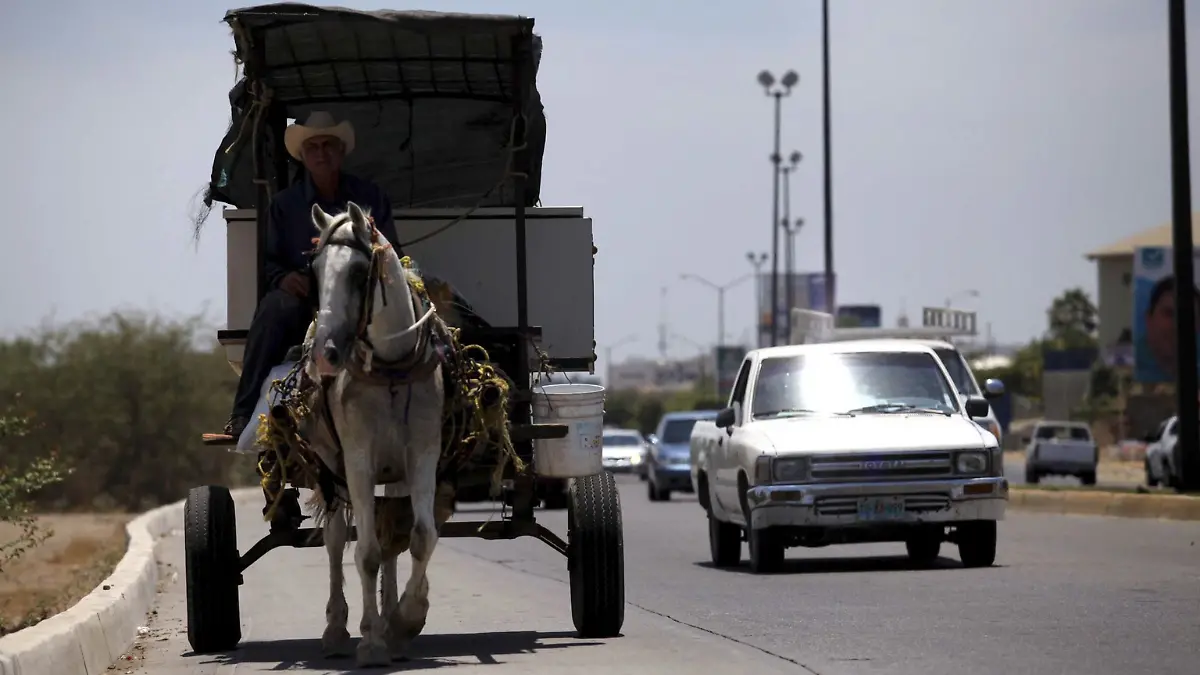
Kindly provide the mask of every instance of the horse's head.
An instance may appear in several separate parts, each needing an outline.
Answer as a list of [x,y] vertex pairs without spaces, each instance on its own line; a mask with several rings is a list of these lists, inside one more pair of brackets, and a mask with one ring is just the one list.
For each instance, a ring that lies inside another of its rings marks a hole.
[[373,246],[373,227],[363,209],[351,202],[345,213],[331,216],[314,204],[311,216],[320,236],[310,262],[318,301],[318,309],[312,354],[319,364],[323,362],[335,370],[343,368],[357,340],[362,334],[370,317],[371,307],[375,286],[372,276]]

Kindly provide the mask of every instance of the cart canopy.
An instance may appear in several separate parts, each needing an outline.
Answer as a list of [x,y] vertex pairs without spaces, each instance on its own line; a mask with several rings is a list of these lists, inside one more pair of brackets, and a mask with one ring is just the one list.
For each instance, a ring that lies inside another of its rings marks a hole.
[[[518,198],[507,175],[515,109],[524,110],[528,148],[528,179],[524,200],[527,207],[538,203],[546,121],[535,82],[542,41],[532,33],[534,21],[525,17],[408,11],[365,11],[282,2],[231,11],[223,19],[232,27],[242,77],[230,92],[231,124],[216,153],[204,204],[218,201],[240,208],[254,208],[261,195],[255,188],[254,141],[261,134],[265,145],[264,175],[274,177],[277,153],[284,153],[280,120],[305,119],[312,110],[324,110],[355,125],[356,144],[343,169],[378,183],[396,207],[429,207],[514,206]],[[294,177],[301,167],[289,159],[289,173]]]

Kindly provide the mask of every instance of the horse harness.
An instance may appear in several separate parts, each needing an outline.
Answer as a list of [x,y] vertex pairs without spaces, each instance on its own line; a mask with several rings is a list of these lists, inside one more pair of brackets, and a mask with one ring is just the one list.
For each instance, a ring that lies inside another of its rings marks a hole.
[[[386,361],[376,358],[368,333],[374,309],[375,291],[379,291],[384,307],[389,302],[386,287],[380,283],[386,278],[383,266],[383,253],[391,247],[389,243],[380,243],[380,233],[372,227],[372,243],[369,247],[357,238],[346,241],[329,241],[321,247],[344,246],[365,254],[370,259],[363,301],[353,348],[347,362],[347,368],[351,376],[370,384],[388,387],[394,401],[399,386],[407,386],[431,376],[443,360],[443,354],[437,344],[445,331],[435,315],[427,325],[414,324],[415,342],[413,350],[406,356],[394,361]],[[329,382],[318,382],[319,410],[339,455],[343,454],[342,444],[330,409],[328,392]],[[320,481],[330,507],[337,498],[333,486],[347,487],[345,479],[322,461]],[[318,279],[312,266],[321,250],[317,250],[309,258],[309,273],[315,292]],[[421,301],[410,289],[407,294],[414,310],[414,316],[421,316]],[[405,422],[408,416],[408,406],[411,401],[411,390],[405,404]]]

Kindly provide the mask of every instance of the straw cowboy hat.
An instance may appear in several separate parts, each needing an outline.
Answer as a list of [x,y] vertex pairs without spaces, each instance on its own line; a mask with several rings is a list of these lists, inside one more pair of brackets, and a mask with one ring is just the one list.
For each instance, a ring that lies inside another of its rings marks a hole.
[[348,120],[337,123],[329,112],[323,111],[313,111],[304,124],[297,122],[286,128],[284,136],[285,147],[290,155],[297,160],[301,160],[301,150],[304,142],[310,138],[318,136],[335,136],[344,142],[347,156],[353,151],[355,143],[355,136],[352,124]]

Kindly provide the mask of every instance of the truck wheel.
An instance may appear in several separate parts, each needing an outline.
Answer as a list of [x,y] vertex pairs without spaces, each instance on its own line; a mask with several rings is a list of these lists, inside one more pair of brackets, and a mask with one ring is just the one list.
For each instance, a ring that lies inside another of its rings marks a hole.
[[714,566],[720,568],[736,567],[740,562],[742,532],[740,527],[719,521],[710,511],[708,515],[708,529],[711,559]]
[[1092,486],[1096,485],[1097,479],[1096,474],[1093,470],[1092,472],[1087,472],[1080,475],[1080,480],[1083,485],[1088,486]]
[[599,474],[576,478],[571,481],[568,504],[568,562],[573,622],[580,638],[606,638],[619,636],[623,624],[625,598],[623,541],[623,527],[618,488],[611,473],[605,471]]
[[196,654],[206,654],[233,649],[241,639],[239,596],[240,573],[236,534],[235,506],[230,491],[222,486],[204,486],[190,489],[184,506],[185,568],[188,640]]
[[781,569],[784,559],[785,548],[781,539],[775,531],[769,528],[749,529],[750,568],[754,574],[767,574],[776,572]]
[[670,497],[670,491],[668,490],[660,489],[652,479],[647,481],[648,490],[648,496],[649,500],[654,502],[669,501]]
[[997,521],[968,521],[957,526],[956,537],[956,542],[959,548],[960,559],[965,567],[972,568],[991,566],[995,562],[997,542]]
[[1028,484],[1035,485],[1039,483],[1040,476],[1036,470],[1031,469],[1027,467],[1025,471],[1025,482]]
[[930,530],[920,530],[909,537],[905,542],[908,556],[912,562],[918,565],[925,566],[933,564],[939,556],[942,538],[942,533],[940,529],[936,531]]

